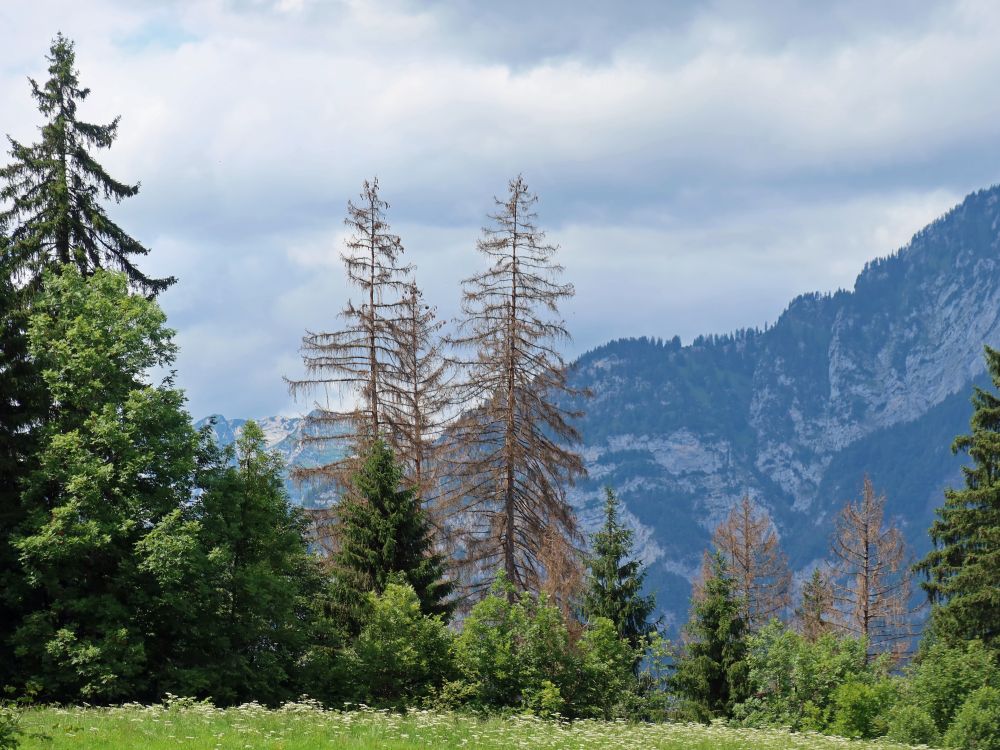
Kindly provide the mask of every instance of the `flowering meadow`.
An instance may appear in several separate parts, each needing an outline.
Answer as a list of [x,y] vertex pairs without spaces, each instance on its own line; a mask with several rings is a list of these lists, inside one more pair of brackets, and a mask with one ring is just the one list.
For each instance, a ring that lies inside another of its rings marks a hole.
[[325,710],[313,702],[289,703],[274,711],[253,703],[222,710],[209,704],[181,700],[162,705],[147,706],[132,704],[110,708],[77,707],[32,709],[22,716],[23,748],[106,750],[188,748],[195,750],[302,750],[352,748],[364,749],[453,748],[588,750],[592,748],[634,750],[641,748],[700,750],[866,750],[870,748],[901,749],[907,746],[883,742],[855,741],[809,733],[669,723],[652,725],[588,720],[564,722],[528,716],[482,719],[460,714],[415,710],[404,715],[358,707],[343,711]]

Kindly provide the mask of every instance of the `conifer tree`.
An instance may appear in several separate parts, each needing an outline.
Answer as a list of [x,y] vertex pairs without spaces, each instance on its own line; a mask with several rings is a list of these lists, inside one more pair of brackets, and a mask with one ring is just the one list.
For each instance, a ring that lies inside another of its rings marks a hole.
[[72,262],[85,274],[102,267],[124,271],[133,287],[145,293],[156,294],[174,282],[174,278],[151,279],[136,267],[134,257],[148,254],[148,249],[112,221],[101,204],[101,199],[119,202],[138,193],[139,185],[115,181],[95,159],[91,150],[110,148],[117,136],[119,118],[104,126],[78,120],[77,105],[88,97],[90,90],[80,86],[77,75],[73,42],[59,34],[52,43],[49,56],[49,78],[43,86],[29,78],[32,93],[45,120],[39,142],[28,146],[10,138],[12,162],[0,170],[0,201],[8,206],[0,215],[0,228],[7,227],[11,242],[10,252],[17,273],[38,287],[45,269]]
[[967,452],[973,465],[963,468],[965,488],[946,490],[944,501],[929,532],[935,547],[917,566],[928,578],[923,584],[932,604],[932,628],[939,637],[950,643],[978,639],[994,647],[1000,646],[1000,398],[995,391],[1000,388],[1000,351],[987,346],[984,354],[994,390],[975,388],[972,400],[974,410],[970,422],[970,434],[960,436],[953,443],[953,452]]
[[321,595],[322,583],[317,559],[307,550],[304,518],[286,497],[281,456],[266,449],[263,431],[252,419],[243,426],[234,449],[218,450],[209,432],[204,435],[198,475],[199,490],[194,499],[168,516],[139,543],[140,569],[155,580],[159,592],[150,607],[148,629],[160,637],[146,649],[155,683],[154,693],[211,697],[217,703],[228,704],[253,701],[275,703],[299,696],[299,665],[310,646],[314,628],[314,601]]
[[905,649],[912,634],[909,604],[912,577],[903,537],[898,527],[886,522],[884,516],[885,496],[876,496],[870,477],[864,476],[861,500],[846,504],[837,518],[831,548],[837,568],[833,589],[835,603],[843,615],[839,625],[853,636],[864,638],[868,646],[868,655],[889,651],[899,653]]
[[167,381],[153,386],[146,375],[153,368],[170,368],[176,350],[163,314],[153,301],[127,291],[126,276],[99,270],[87,278],[70,264],[58,276],[47,273],[41,294],[34,304],[29,327],[29,350],[51,397],[48,413],[38,432],[37,464],[24,482],[22,496],[25,512],[15,544],[31,595],[38,603],[19,623],[14,639],[23,677],[40,686],[42,698],[53,700],[121,700],[147,695],[150,679],[147,667],[148,629],[142,620],[153,599],[136,551],[142,540],[191,496],[198,437],[183,407],[183,394]]
[[805,639],[810,642],[815,642],[824,634],[833,630],[836,624],[836,614],[834,602],[834,592],[829,578],[819,568],[815,568],[810,579],[803,584],[800,605],[796,610],[796,620],[800,631]]
[[380,438],[372,443],[368,453],[353,478],[353,491],[344,496],[337,508],[337,548],[333,560],[333,572],[348,615],[357,612],[370,591],[380,595],[393,577],[400,577],[415,590],[425,614],[449,615],[453,605],[448,599],[453,585],[444,579],[444,559],[433,550],[430,524],[413,487],[405,482],[400,468],[387,444]]
[[744,608],[743,616],[749,628],[756,631],[772,618],[781,616],[790,605],[791,573],[785,556],[782,551],[772,520],[766,510],[755,508],[748,496],[744,496],[740,504],[733,508],[726,520],[717,527],[713,535],[713,546],[725,557],[730,573],[734,577]]
[[480,593],[502,569],[515,590],[539,592],[546,572],[540,560],[541,545],[555,533],[567,542],[561,547],[574,558],[580,535],[575,514],[564,491],[584,470],[580,457],[569,446],[579,438],[570,421],[577,415],[561,405],[575,392],[567,383],[565,365],[556,347],[570,337],[558,314],[559,302],[573,295],[573,285],[557,282],[563,269],[552,261],[557,248],[545,242],[545,234],[537,227],[534,206],[537,200],[520,176],[509,183],[509,194],[504,200],[496,199],[497,212],[490,215],[493,225],[485,228],[477,247],[490,263],[487,269],[463,282],[463,318],[453,344],[472,355],[460,362],[464,369],[465,403],[476,404],[463,415],[451,433],[458,446],[458,469],[464,495],[462,517],[467,523],[467,559]]
[[605,488],[604,524],[591,538],[592,554],[588,561],[589,575],[583,601],[583,611],[588,622],[602,616],[613,622],[620,637],[626,639],[633,648],[638,648],[641,642],[657,625],[649,620],[655,608],[655,598],[652,594],[644,596],[642,590],[647,571],[639,560],[634,558],[633,533],[619,518],[619,500],[611,488]]
[[[27,317],[20,295],[0,262],[0,685],[14,684],[13,650],[9,640],[26,604],[23,576],[14,544],[13,532],[23,520],[24,514],[20,496],[22,482],[30,472],[34,463],[38,422],[44,413],[45,392],[34,363],[29,355],[26,327]],[[6,258],[6,238],[0,233],[0,259]]]
[[436,309],[423,302],[423,296],[415,282],[411,282],[405,292],[397,324],[399,337],[397,379],[386,391],[383,403],[388,439],[407,477],[423,500],[433,504],[440,491],[438,481],[440,440],[450,402],[449,369],[442,352],[443,343],[439,333],[445,322],[436,319]]
[[340,315],[345,327],[331,332],[306,332],[301,349],[307,377],[300,381],[287,380],[292,395],[316,393],[329,397],[329,388],[347,398],[348,407],[332,410],[327,403],[317,403],[306,419],[305,441],[323,443],[347,440],[352,448],[352,456],[325,466],[295,470],[299,479],[327,479],[346,489],[360,457],[365,455],[374,440],[387,437],[389,430],[386,411],[388,393],[399,381],[401,329],[399,321],[405,317],[405,296],[410,286],[407,277],[412,269],[399,263],[404,250],[400,238],[391,231],[385,215],[390,205],[380,197],[378,180],[364,181],[359,203],[349,202],[345,223],[351,230],[342,255],[349,283],[359,290],[363,301],[359,304],[349,300]]
[[733,707],[747,698],[748,674],[746,659],[746,641],[747,627],[742,615],[744,608],[739,596],[736,582],[730,573],[724,557],[716,551],[706,562],[707,575],[702,584],[702,596],[693,599],[691,617],[685,628],[687,641],[671,681],[673,686],[694,718],[701,721],[728,716]]

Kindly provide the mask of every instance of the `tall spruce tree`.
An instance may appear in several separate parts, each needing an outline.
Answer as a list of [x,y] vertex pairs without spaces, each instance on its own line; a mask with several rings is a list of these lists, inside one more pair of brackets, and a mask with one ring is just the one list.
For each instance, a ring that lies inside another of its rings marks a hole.
[[954,453],[965,452],[972,459],[972,466],[963,467],[966,488],[946,490],[945,501],[929,531],[935,547],[917,566],[928,578],[923,584],[932,604],[932,627],[937,636],[949,643],[978,639],[996,648],[1000,646],[1000,398],[995,391],[1000,388],[1000,351],[986,346],[985,358],[993,389],[975,388],[972,400],[974,410],[970,422],[971,433],[957,437],[952,446]]
[[198,438],[183,407],[183,394],[170,383],[150,384],[147,373],[154,367],[170,368],[176,350],[163,314],[153,301],[128,292],[125,275],[99,270],[87,278],[69,264],[58,275],[47,273],[41,294],[34,303],[29,328],[29,348],[51,397],[47,415],[38,432],[37,464],[23,483],[24,518],[16,531],[15,546],[36,606],[21,619],[13,639],[22,677],[38,686],[44,699],[106,701],[147,696],[151,678],[147,668],[148,627],[143,618],[154,597],[136,551],[141,541],[191,496]]
[[[15,680],[13,654],[10,637],[26,606],[24,582],[17,552],[13,545],[13,531],[23,522],[24,510],[20,496],[22,483],[34,464],[38,423],[44,412],[45,390],[28,350],[27,317],[22,295],[18,292],[4,263],[0,260],[0,685],[13,684]],[[7,239],[0,233],[0,259],[6,258]]]
[[0,213],[0,229],[6,226],[11,242],[10,253],[20,277],[29,279],[36,289],[45,270],[60,264],[73,263],[85,274],[104,267],[123,271],[134,288],[154,295],[174,283],[174,278],[154,279],[147,276],[133,263],[133,257],[147,254],[149,250],[114,223],[101,204],[101,199],[119,202],[138,193],[139,185],[117,181],[96,161],[91,150],[109,148],[117,137],[119,118],[104,126],[78,120],[77,105],[86,99],[91,90],[80,87],[75,66],[74,44],[60,33],[53,42],[48,57],[50,78],[42,85],[29,78],[33,96],[45,120],[39,142],[28,146],[10,138],[12,162],[0,170],[0,201],[9,206]]
[[643,584],[647,572],[640,560],[634,558],[633,532],[619,518],[620,503],[612,488],[605,488],[604,524],[591,538],[592,553],[588,561],[589,574],[583,600],[583,613],[588,622],[602,616],[613,622],[620,637],[626,639],[636,649],[643,638],[656,628],[657,623],[649,620],[655,608],[655,595],[642,595]]
[[337,508],[337,547],[333,560],[333,574],[348,617],[360,610],[369,592],[382,593],[393,578],[401,578],[413,588],[420,600],[423,613],[448,616],[454,605],[448,600],[453,584],[444,579],[444,558],[433,550],[431,526],[414,488],[404,481],[403,472],[386,443],[377,438],[353,478],[353,489],[343,497]]
[[558,281],[563,269],[553,261],[557,248],[545,241],[545,233],[536,226],[535,197],[521,176],[511,181],[507,197],[495,200],[497,208],[476,247],[490,264],[485,270],[463,282],[463,318],[453,344],[472,355],[461,361],[466,386],[465,403],[474,404],[450,431],[457,446],[458,473],[465,501],[460,513],[466,524],[466,556],[477,593],[483,593],[501,569],[516,590],[539,592],[548,567],[541,561],[543,545],[557,534],[564,542],[548,548],[565,550],[564,562],[549,561],[549,567],[575,565],[580,534],[574,510],[566,499],[566,487],[584,472],[583,462],[571,446],[580,438],[571,420],[578,414],[566,408],[567,396],[579,395],[567,382],[566,368],[557,346],[570,338],[564,323],[558,316],[558,304],[574,294],[573,286]]
[[708,559],[706,579],[702,583],[702,596],[693,599],[691,617],[685,628],[687,641],[671,681],[692,717],[702,721],[730,715],[732,707],[746,699],[748,686],[747,648],[746,643],[747,625],[743,617],[744,606],[737,593],[737,585],[722,554],[715,553]]
[[148,612],[148,629],[160,637],[146,646],[150,672],[155,676],[154,695],[170,693],[211,698],[218,703],[230,704],[255,700],[271,704],[297,697],[301,690],[300,665],[311,644],[315,621],[314,601],[322,594],[322,582],[317,559],[306,548],[304,516],[287,501],[281,457],[266,449],[263,432],[252,419],[243,426],[234,449],[218,450],[209,434],[204,435],[198,475],[199,491],[192,501],[177,509],[139,542],[140,569],[154,579],[159,593]]

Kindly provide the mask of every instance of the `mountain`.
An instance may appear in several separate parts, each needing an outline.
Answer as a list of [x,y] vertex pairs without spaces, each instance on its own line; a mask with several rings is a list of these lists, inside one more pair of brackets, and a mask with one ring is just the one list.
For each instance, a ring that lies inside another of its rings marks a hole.
[[[308,442],[309,430],[302,418],[288,417],[267,417],[255,420],[263,431],[267,448],[279,453],[285,461],[286,466],[307,468],[331,463],[344,455],[336,444]],[[196,428],[210,427],[220,447],[227,447],[235,443],[248,419],[227,419],[221,415],[212,415],[196,422]],[[328,488],[298,484],[286,479],[286,488],[293,502],[304,507],[312,507],[328,505],[336,499]]]
[[[968,429],[972,385],[984,383],[983,344],[1000,345],[1000,186],[972,194],[942,218],[922,230],[898,253],[868,263],[851,290],[795,298],[773,326],[722,336],[702,336],[686,347],[678,340],[625,339],[611,342],[580,357],[572,368],[571,385],[593,391],[580,424],[589,476],[570,493],[586,527],[597,522],[602,487],[609,484],[618,492],[639,535],[644,559],[652,567],[648,580],[669,620],[684,620],[690,583],[715,525],[745,493],[772,513],[793,567],[804,576],[826,553],[833,517],[845,501],[858,496],[865,472],[887,497],[887,511],[901,524],[915,556],[930,546],[926,532],[946,485],[960,483],[962,459],[949,451],[953,438]],[[263,420],[274,444],[294,463],[317,458],[295,453],[299,422],[294,420]],[[239,430],[239,422],[217,422],[219,436]]]

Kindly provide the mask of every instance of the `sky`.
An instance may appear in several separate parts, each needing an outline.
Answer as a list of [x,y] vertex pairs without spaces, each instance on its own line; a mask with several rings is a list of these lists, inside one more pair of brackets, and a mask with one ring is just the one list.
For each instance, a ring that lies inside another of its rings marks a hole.
[[281,377],[302,375],[298,345],[305,330],[330,330],[349,295],[340,260],[346,204],[375,175],[426,297],[446,320],[459,314],[460,281],[484,267],[474,245],[494,200],[519,173],[537,194],[539,217],[577,294],[561,308],[573,338],[568,358],[620,336],[693,337],[773,323],[796,294],[850,288],[866,260],[891,253],[966,194],[999,181],[1000,164],[1000,4],[993,2],[751,0],[704,2],[557,0],[550,2],[259,0],[0,0],[0,131],[24,142],[36,139],[39,122],[26,77],[44,78],[48,45],[59,30],[75,41],[81,82],[93,90],[78,112],[82,120],[103,123],[121,114],[120,138],[98,158],[118,180],[141,181],[140,195],[108,210],[120,225],[153,250],[142,270],[180,278],[160,299],[181,349],[175,367],[193,416],[257,417],[307,412],[311,404],[291,400]]

